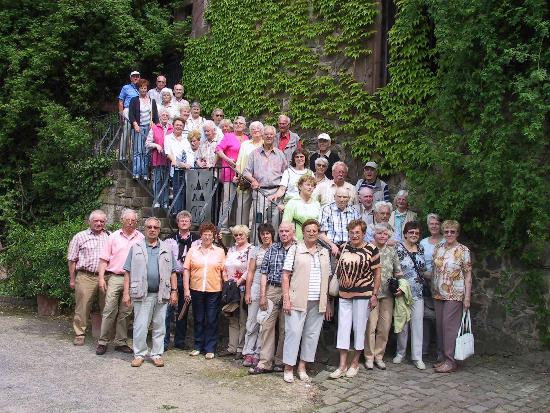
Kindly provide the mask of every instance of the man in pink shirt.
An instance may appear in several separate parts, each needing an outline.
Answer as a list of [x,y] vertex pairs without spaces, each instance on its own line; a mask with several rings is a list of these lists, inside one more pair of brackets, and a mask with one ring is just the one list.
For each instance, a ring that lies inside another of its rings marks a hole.
[[128,318],[132,311],[132,306],[125,306],[121,299],[124,285],[124,264],[132,245],[144,238],[143,234],[136,230],[137,224],[137,215],[135,211],[130,209],[124,209],[121,214],[122,228],[116,231],[109,236],[105,247],[100,257],[99,270],[99,287],[105,294],[105,304],[102,317],[101,333],[96,350],[97,355],[105,354],[112,330],[116,322],[116,331],[114,340],[115,350],[127,353],[134,353],[127,343]]

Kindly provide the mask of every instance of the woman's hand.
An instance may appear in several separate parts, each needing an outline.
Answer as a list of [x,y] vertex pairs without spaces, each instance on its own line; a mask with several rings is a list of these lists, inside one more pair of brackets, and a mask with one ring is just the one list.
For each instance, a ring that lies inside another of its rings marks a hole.
[[333,256],[338,256],[340,252],[340,251],[337,245],[336,244],[332,244],[331,247],[331,251]]
[[464,311],[465,311],[469,310],[471,302],[470,299],[465,297],[463,300],[463,307]]
[[325,313],[325,317],[324,317],[326,321],[331,321],[333,316],[333,306],[331,302],[329,302],[331,301],[327,302],[327,305]]
[[245,292],[245,303],[248,305],[250,305],[252,301],[251,298],[250,292],[246,291],[248,292]]
[[403,295],[403,293],[401,289],[399,288],[396,290],[395,297],[399,297],[399,296]]
[[376,295],[372,295],[370,299],[369,306],[371,310],[372,310],[377,307],[378,303],[378,297]]
[[138,133],[142,132],[141,131],[140,127],[138,125],[134,125],[133,127],[135,132]]
[[178,302],[178,300],[177,291],[171,291],[170,298],[170,305],[175,306],[173,307],[177,306]]
[[191,297],[190,292],[191,291],[188,290],[184,291],[184,300],[188,305],[191,301]]
[[236,166],[236,162],[230,158],[227,158],[226,163],[227,161],[227,164],[234,168]]
[[284,204],[279,204],[278,206],[277,204],[277,208],[282,212],[284,212],[285,206]]
[[282,305],[283,311],[284,313],[290,315],[291,309],[291,305],[290,298],[288,297],[283,297],[283,307]]

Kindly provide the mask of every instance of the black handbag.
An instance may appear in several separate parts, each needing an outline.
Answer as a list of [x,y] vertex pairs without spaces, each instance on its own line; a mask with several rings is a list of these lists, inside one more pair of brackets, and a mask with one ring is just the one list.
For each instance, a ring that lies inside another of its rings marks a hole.
[[240,291],[239,287],[236,282],[231,280],[232,281],[225,281],[223,285],[221,300],[222,306],[233,303],[240,303]]

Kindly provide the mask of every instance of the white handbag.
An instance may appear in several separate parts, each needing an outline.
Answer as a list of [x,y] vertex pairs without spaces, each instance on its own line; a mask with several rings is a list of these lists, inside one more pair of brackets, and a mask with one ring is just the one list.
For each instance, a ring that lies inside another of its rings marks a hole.
[[463,312],[462,322],[456,339],[455,350],[455,359],[461,361],[466,359],[474,354],[474,337],[471,328],[471,324],[470,311],[468,310]]

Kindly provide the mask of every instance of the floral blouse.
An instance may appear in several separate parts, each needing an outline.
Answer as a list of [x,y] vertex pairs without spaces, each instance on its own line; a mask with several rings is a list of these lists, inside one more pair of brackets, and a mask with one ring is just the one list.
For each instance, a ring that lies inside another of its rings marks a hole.
[[388,281],[395,273],[399,273],[401,270],[400,261],[396,252],[395,248],[385,245],[383,248],[379,249],[380,254],[381,272],[381,283],[378,298],[384,298],[391,295],[388,290]]
[[444,244],[437,245],[434,251],[433,258],[433,268],[434,272],[432,280],[432,295],[434,299],[443,300],[452,300],[461,301],[464,299],[465,273],[471,270],[471,260],[469,248],[459,243],[453,247],[449,248]]
[[[228,281],[233,281],[238,282],[244,277],[245,279],[248,270],[248,266],[250,254],[253,247],[251,244],[247,248],[241,251],[238,251],[235,246],[230,247],[227,253],[225,263],[225,269],[227,276]],[[244,292],[244,283],[241,288]]]
[[[423,298],[422,289],[423,291],[423,285],[420,280],[426,270],[424,254],[424,250],[422,246],[418,245],[418,252],[409,252],[402,243],[397,243],[396,248],[397,254],[399,258],[403,274],[402,278],[406,279],[410,283],[413,299],[418,300]],[[420,273],[418,275],[417,268]]]

